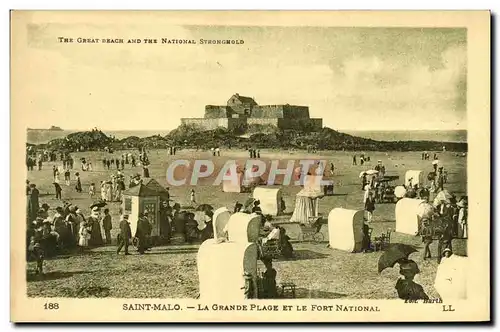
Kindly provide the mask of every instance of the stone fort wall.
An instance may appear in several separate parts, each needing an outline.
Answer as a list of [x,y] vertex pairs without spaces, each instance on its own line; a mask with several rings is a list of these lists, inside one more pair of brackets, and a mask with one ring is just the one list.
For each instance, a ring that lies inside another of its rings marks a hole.
[[236,128],[239,126],[243,126],[247,123],[246,119],[242,118],[181,118],[181,124],[188,125],[194,125],[205,130],[213,130],[219,127],[227,128],[231,130]]

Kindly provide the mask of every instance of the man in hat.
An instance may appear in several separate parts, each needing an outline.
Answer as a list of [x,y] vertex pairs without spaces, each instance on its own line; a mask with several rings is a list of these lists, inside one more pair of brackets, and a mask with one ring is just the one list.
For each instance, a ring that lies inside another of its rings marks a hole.
[[129,216],[127,215],[122,215],[120,222],[120,235],[119,233],[118,242],[117,253],[118,255],[123,247],[125,248],[125,255],[131,255],[128,251],[129,243],[132,236],[132,233],[129,221]]
[[39,206],[39,192],[35,184],[30,184],[30,193],[28,203],[28,213],[31,221],[35,220],[38,214]]
[[50,207],[49,206],[47,203],[43,203],[40,210],[39,209],[38,215],[43,218],[43,220],[47,219],[49,216],[48,211]]
[[62,200],[62,189],[59,183],[55,182],[53,182],[53,183],[55,190],[55,197],[56,201],[57,199]]
[[139,245],[138,250],[140,254],[144,254],[144,252],[150,248],[150,246],[149,241],[152,229],[148,219],[148,213],[146,210],[145,212],[139,215],[139,219],[137,225],[137,230],[136,237],[137,237],[139,241]]
[[425,292],[422,286],[418,284],[413,281],[416,274],[420,273],[418,266],[413,260],[404,260],[399,262],[400,268],[400,274],[404,277],[398,279],[395,287],[398,293],[398,298],[405,300],[428,300],[429,298]]
[[160,206],[159,212],[160,218],[160,235],[165,239],[166,243],[170,243],[171,235],[171,219],[172,209],[169,205],[169,202],[164,200]]
[[106,208],[104,211],[103,223],[102,225],[104,232],[105,236],[105,240],[106,244],[111,244],[111,237],[112,221],[111,216],[109,212],[109,209]]

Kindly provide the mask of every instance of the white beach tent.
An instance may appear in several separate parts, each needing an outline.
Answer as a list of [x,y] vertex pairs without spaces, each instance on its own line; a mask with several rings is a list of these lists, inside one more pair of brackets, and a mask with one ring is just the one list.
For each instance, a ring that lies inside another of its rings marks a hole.
[[230,242],[237,242],[241,243],[248,242],[256,242],[258,239],[260,230],[261,222],[261,216],[254,213],[250,214],[238,212],[231,215],[227,224],[228,237]]
[[276,188],[256,187],[253,192],[253,198],[260,201],[260,205],[262,212],[262,214],[266,215],[277,216],[281,214],[281,198],[282,193],[280,188]]
[[212,219],[213,220],[214,238],[216,241],[220,238],[224,237],[224,230],[226,226],[229,221],[231,214],[231,213],[226,207],[222,207],[216,210],[215,209]]
[[[238,169],[238,165],[234,162],[234,167],[230,167],[227,172],[225,176],[226,176],[226,178],[222,180],[222,188],[223,192],[235,193],[239,193],[241,192],[241,188],[242,178],[243,176],[241,172],[237,171]],[[235,172],[236,170],[236,174],[230,176],[230,172]]]
[[359,252],[362,248],[364,217],[364,211],[360,210],[352,210],[340,208],[333,208],[328,215],[328,223],[329,243],[331,248],[351,252]]
[[460,256],[454,254],[448,258],[443,257],[440,264],[438,266],[435,279],[434,287],[445,304],[448,301],[467,299],[467,281],[468,261],[468,257]]
[[424,184],[424,172],[420,170],[408,170],[405,175],[405,186],[408,187],[411,181],[412,186],[419,185],[417,186],[422,187]]
[[396,232],[412,235],[416,235],[418,232],[418,221],[419,219],[418,214],[420,207],[421,203],[426,203],[425,200],[416,199],[408,198],[403,198],[397,202],[395,207],[396,227]]
[[256,243],[242,243],[232,242],[216,243],[214,239],[209,239],[202,243],[198,251],[197,260],[200,300],[212,302],[215,301],[240,301],[245,299],[244,289],[245,283],[244,273],[249,273],[253,276],[254,289],[257,289],[257,260],[258,252]]

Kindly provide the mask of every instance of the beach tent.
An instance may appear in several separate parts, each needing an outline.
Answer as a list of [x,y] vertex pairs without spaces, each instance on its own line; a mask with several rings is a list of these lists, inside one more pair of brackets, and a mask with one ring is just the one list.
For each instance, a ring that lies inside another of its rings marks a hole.
[[421,209],[420,205],[427,202],[424,200],[408,198],[403,198],[397,202],[395,207],[396,227],[396,232],[412,235],[417,235],[418,231],[418,227],[419,219],[418,215],[419,209]]
[[[240,193],[241,191],[241,186],[243,174],[239,171],[239,166],[235,163],[234,167],[228,169],[226,175],[227,179],[223,179],[222,182],[222,188],[223,192],[236,193]],[[236,176],[230,176],[231,172],[233,171],[236,170]]]
[[419,185],[417,186],[422,187],[424,184],[424,172],[420,170],[408,170],[405,175],[405,186],[408,187],[411,181],[412,186]]
[[197,263],[199,279],[199,288],[200,300],[209,302],[236,301],[240,301],[245,299],[245,282],[244,273],[249,273],[252,277],[252,282],[254,286],[255,294],[257,289],[257,258],[258,254],[257,245],[254,243],[242,242],[244,243],[232,242],[216,243],[214,239],[209,239],[202,243],[199,248],[197,256]]
[[224,238],[224,230],[226,226],[229,221],[231,214],[231,213],[226,207],[222,207],[216,210],[215,209],[212,219],[213,220],[214,238],[216,241],[220,238]]
[[321,185],[321,181],[323,180],[323,176],[321,175],[306,175],[304,178],[303,186],[304,190],[311,193],[315,193],[319,196],[323,195],[323,191]]
[[280,188],[256,187],[253,192],[253,198],[260,201],[260,205],[262,212],[262,214],[266,215],[277,216],[281,214],[281,203],[282,193]]
[[328,227],[329,243],[331,248],[351,252],[358,252],[362,249],[364,217],[364,211],[360,210],[352,210],[340,208],[335,208],[328,214]]
[[440,264],[438,266],[435,279],[434,287],[445,304],[448,301],[467,299],[467,282],[468,258],[466,257],[453,254],[450,258],[443,257]]
[[149,181],[144,181],[133,187],[126,190],[122,193],[123,197],[122,208],[124,214],[128,214],[132,232],[132,236],[135,236],[139,215],[147,211],[148,213],[148,219],[152,226],[152,231],[151,235],[154,237],[162,235],[164,234],[160,234],[159,210],[161,198],[165,194],[166,190],[154,179],[150,179]]
[[290,220],[290,222],[297,222],[301,224],[307,224],[314,218],[319,216],[319,198],[324,196],[323,192],[319,192],[315,190],[310,190],[302,189],[296,196],[294,211]]
[[227,224],[227,228],[228,236],[230,242],[237,242],[241,243],[248,242],[256,242],[258,239],[260,230],[261,222],[261,216],[254,213],[250,214],[238,212],[231,215]]

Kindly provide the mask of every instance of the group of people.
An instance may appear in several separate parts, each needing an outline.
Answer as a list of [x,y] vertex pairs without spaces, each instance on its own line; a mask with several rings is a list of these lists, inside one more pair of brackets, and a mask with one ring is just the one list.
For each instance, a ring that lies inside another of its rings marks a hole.
[[[362,166],[363,166],[365,162],[369,162],[370,161],[370,157],[363,154],[361,154],[359,158],[360,164]],[[357,155],[353,155],[352,160],[352,164],[353,166],[357,166]]]
[[[28,259],[35,259],[37,263],[37,273],[43,273],[43,261],[45,257],[51,257],[61,253],[65,253],[70,252],[79,247],[81,252],[88,247],[94,247],[103,245],[105,243],[111,244],[111,235],[112,223],[111,216],[108,209],[103,210],[105,215],[101,216],[101,209],[96,206],[92,207],[90,216],[85,217],[82,212],[77,206],[67,203],[63,207],[59,206],[55,209],[53,216],[49,216],[49,205],[45,203],[38,209],[36,219],[28,221],[27,230],[27,245]],[[103,240],[102,233],[106,234]]]

